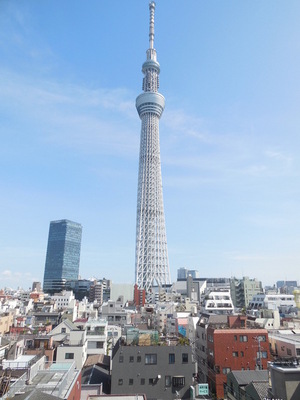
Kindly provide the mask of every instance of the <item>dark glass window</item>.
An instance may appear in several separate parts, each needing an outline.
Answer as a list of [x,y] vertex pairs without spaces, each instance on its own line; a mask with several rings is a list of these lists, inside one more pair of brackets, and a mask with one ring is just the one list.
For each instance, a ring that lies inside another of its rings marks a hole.
[[165,387],[170,387],[171,385],[171,376],[167,375],[165,377]]
[[173,353],[169,353],[169,364],[174,364],[175,362],[175,354]]
[[157,354],[146,354],[145,357],[145,364],[150,365],[157,364]]
[[183,353],[182,356],[182,363],[188,363],[188,354],[187,353]]
[[185,384],[185,377],[183,376],[176,376],[172,378],[172,383],[174,387],[183,387]]

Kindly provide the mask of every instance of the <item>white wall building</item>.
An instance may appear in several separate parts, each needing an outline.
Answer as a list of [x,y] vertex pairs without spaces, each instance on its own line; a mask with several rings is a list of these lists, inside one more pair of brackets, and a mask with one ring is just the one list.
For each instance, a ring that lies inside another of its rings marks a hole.
[[71,307],[71,302],[75,303],[75,297],[73,293],[73,291],[63,291],[60,293],[58,293],[52,296],[51,297],[51,298],[55,303],[57,307],[57,309],[64,309],[69,307],[70,305]]
[[284,308],[286,309],[291,308],[295,308],[296,306],[295,300],[293,295],[283,294],[260,294],[253,296],[253,297],[249,304],[249,308],[254,309],[267,308],[265,309],[275,310],[280,308]]
[[90,318],[86,324],[87,344],[87,355],[94,354],[102,354],[107,355],[107,331],[108,323],[106,319],[94,319]]
[[234,309],[234,308],[230,293],[230,289],[219,289],[221,290],[211,292],[206,296],[205,301],[204,312],[208,313],[219,314],[228,314],[233,313]]

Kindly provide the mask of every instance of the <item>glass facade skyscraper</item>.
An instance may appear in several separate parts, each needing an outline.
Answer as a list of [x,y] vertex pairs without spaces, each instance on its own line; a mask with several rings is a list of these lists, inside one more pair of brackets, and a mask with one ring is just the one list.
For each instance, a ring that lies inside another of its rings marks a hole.
[[58,292],[64,289],[67,280],[74,280],[78,279],[79,272],[80,254],[81,246],[82,228],[81,224],[68,220],[51,221],[50,224],[45,267],[43,288],[44,292],[50,293]]

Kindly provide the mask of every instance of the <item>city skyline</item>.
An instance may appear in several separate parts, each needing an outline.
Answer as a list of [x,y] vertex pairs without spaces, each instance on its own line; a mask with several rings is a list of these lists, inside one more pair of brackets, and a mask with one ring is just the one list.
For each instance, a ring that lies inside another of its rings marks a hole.
[[[254,276],[266,285],[281,280],[300,280],[299,175],[299,104],[300,88],[299,15],[300,5],[297,1],[233,2],[201,2],[194,0],[186,3],[176,0],[171,3],[157,1],[155,46],[158,50],[161,67],[161,90],[168,102],[160,126],[161,154],[170,269],[173,280],[179,267],[198,270],[201,276]],[[1,4],[0,23],[1,68],[0,81],[1,145],[1,192],[0,277],[2,285],[30,287],[33,281],[42,281],[46,252],[49,221],[67,219],[78,221],[83,227],[80,274],[84,278],[105,276],[115,282],[134,282],[137,175],[140,122],[135,109],[135,99],[141,88],[141,66],[144,61],[148,30],[148,1],[110,2],[106,0],[74,3],[69,1],[22,2],[4,0]]]

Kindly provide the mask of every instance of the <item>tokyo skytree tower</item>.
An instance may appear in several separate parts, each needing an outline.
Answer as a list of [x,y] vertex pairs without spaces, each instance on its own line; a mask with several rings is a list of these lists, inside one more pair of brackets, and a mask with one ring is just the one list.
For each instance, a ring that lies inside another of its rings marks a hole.
[[142,67],[142,71],[144,75],[143,82],[143,93],[138,96],[136,100],[136,107],[141,120],[141,128],[138,185],[137,206],[136,235],[136,283],[139,289],[145,289],[146,293],[150,291],[151,288],[154,284],[159,286],[170,283],[170,275],[168,258],[163,200],[160,153],[159,132],[159,120],[165,107],[165,98],[158,92],[159,82],[160,65],[157,61],[156,51],[154,48],[154,22],[155,2],[150,2],[149,6],[150,14],[149,43],[149,48],[147,51],[147,58]]

